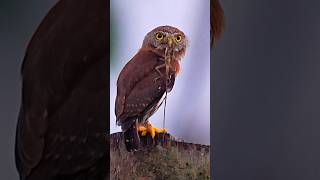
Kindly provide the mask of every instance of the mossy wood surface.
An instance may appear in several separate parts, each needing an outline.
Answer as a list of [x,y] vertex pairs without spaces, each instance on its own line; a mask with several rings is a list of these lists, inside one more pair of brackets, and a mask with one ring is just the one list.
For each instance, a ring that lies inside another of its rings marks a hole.
[[141,145],[139,150],[135,152],[127,152],[123,142],[123,138],[122,133],[115,133],[110,136],[110,156],[111,160],[110,177],[111,180],[195,180],[210,179],[210,146],[176,141],[173,137],[168,134],[157,134],[154,140],[149,135],[141,137]]

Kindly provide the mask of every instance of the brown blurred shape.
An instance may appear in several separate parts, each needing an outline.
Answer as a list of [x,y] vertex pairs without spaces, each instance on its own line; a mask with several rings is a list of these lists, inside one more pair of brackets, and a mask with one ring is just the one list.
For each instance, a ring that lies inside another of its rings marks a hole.
[[220,0],[211,0],[211,20],[210,25],[211,23],[211,33],[213,30],[213,35],[211,38],[211,43],[213,43],[213,41],[220,37],[224,28],[224,13],[219,1]]

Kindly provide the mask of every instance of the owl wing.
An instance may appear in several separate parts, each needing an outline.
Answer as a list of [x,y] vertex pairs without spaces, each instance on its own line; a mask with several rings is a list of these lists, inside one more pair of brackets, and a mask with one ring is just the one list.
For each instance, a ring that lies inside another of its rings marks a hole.
[[[107,144],[103,135],[108,127],[106,108],[107,102],[104,97],[108,94],[106,90],[108,86],[106,72],[109,57],[106,50],[109,44],[106,22],[108,18],[105,12],[106,2],[102,0],[92,2],[88,1],[80,2],[72,0],[70,1],[59,1],[52,9],[41,23],[28,46],[22,67],[22,102],[16,132],[15,155],[16,164],[21,179],[49,179],[58,174],[67,174],[71,176],[67,179],[75,179],[76,174],[80,173],[84,176],[93,174],[90,170],[101,153],[108,157],[106,152]],[[102,173],[108,173],[106,166],[107,158],[101,157],[101,168],[106,170]],[[73,157],[70,161],[68,156]]]
[[[137,55],[133,57],[123,69],[120,74],[118,79],[117,86],[116,111],[117,121],[118,125],[125,126],[130,126],[132,122],[131,118],[136,118],[140,115],[155,108],[163,95],[164,94],[166,85],[164,79],[155,80],[161,75],[154,69],[159,65],[163,64],[163,61],[159,60],[160,57],[151,51],[140,51]],[[172,79],[168,85],[168,89],[171,90],[174,82],[174,78],[170,78]],[[165,67],[159,70],[165,75]]]

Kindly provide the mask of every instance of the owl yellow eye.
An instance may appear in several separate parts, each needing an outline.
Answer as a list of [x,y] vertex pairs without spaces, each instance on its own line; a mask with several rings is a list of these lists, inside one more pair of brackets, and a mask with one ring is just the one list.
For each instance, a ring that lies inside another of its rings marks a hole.
[[159,40],[163,39],[164,35],[161,33],[156,33],[156,39]]
[[176,37],[176,41],[179,42],[182,40],[182,36],[181,35],[177,35]]

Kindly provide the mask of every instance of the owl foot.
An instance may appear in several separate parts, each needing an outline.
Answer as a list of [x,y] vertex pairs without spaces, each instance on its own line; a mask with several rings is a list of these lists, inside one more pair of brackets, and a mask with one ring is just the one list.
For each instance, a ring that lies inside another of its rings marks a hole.
[[147,123],[147,124],[140,125],[138,129],[138,132],[140,132],[142,136],[146,136],[147,133],[151,133],[150,134],[153,139],[158,132],[158,134],[161,133],[167,133],[167,130],[165,129],[159,128],[152,126],[152,124],[151,123]]

